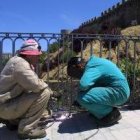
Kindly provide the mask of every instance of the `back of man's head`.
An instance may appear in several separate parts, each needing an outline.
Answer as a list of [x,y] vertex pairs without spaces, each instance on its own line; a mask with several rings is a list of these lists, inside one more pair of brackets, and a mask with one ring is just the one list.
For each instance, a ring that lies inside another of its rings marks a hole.
[[84,67],[83,67],[85,64],[85,60],[80,57],[72,57],[68,62],[67,70],[67,74],[72,77],[75,78],[80,79],[83,73]]

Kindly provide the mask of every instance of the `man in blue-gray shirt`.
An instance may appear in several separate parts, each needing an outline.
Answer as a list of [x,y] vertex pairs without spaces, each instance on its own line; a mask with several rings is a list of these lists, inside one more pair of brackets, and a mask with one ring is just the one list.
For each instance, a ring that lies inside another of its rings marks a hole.
[[100,125],[111,125],[117,122],[121,119],[121,115],[117,107],[119,105],[121,105],[125,103],[128,99],[130,95],[130,91],[129,86],[127,80],[123,74],[120,70],[115,64],[108,60],[103,58],[99,58],[94,56],[91,56],[89,60],[87,62],[83,59],[80,57],[72,57],[68,63],[67,72],[69,76],[80,79],[80,86],[79,84],[80,91],[78,94],[77,100],[79,104],[88,110],[96,119]]

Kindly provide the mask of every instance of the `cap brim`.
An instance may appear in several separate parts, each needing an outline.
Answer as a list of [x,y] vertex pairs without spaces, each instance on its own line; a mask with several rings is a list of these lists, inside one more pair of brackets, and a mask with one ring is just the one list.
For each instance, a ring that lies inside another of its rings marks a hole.
[[19,54],[26,55],[41,55],[43,53],[41,51],[33,50],[32,51],[28,50],[29,51],[26,50],[24,51],[20,51]]

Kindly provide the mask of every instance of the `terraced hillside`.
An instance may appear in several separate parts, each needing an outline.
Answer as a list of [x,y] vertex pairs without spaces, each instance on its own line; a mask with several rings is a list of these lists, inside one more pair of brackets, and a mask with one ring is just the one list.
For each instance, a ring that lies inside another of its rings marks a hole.
[[[44,80],[47,80],[47,75],[49,75],[49,79],[65,79],[67,78],[66,67],[67,67],[66,64],[67,63],[59,62],[60,57],[67,51],[68,51],[67,49],[63,50],[62,51],[62,47],[61,50],[54,52],[56,53],[51,53],[49,58],[51,63],[53,62],[54,66],[47,74],[47,72],[43,72],[42,76]],[[110,57],[110,58],[113,62],[117,63],[117,49],[112,49],[111,47],[108,51],[108,49],[101,46],[100,42],[96,40],[94,40],[87,44],[87,45],[83,51],[82,54],[85,59],[87,59],[89,58],[91,54],[93,54],[97,56],[100,56],[100,47],[102,47],[102,57],[106,58]],[[121,31],[121,34],[127,36],[139,36],[140,34],[140,24],[139,26],[135,26],[127,28]],[[120,41],[118,44],[117,48],[118,46],[120,54],[120,59],[125,57],[126,57],[126,53],[125,51],[126,47],[126,43],[124,41]],[[134,43],[130,41],[128,51],[129,59],[133,59],[134,55]],[[137,56],[135,57],[139,58],[140,48],[140,42],[137,42],[136,44],[136,48]],[[74,55],[78,56],[81,56],[81,52]],[[123,57],[122,56],[123,54]]]

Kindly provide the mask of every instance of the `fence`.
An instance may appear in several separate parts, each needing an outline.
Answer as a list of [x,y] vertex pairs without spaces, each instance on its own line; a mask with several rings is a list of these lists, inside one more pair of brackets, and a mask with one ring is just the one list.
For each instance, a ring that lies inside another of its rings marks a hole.
[[[9,57],[16,55],[16,52],[20,47],[22,43],[25,39],[33,38],[39,42],[43,49],[43,55],[41,56],[40,63],[39,67],[41,64],[42,70],[38,67],[37,71],[40,76],[48,83],[55,93],[59,94],[63,94],[62,98],[54,104],[53,108],[57,109],[64,108],[71,109],[72,103],[76,96],[78,89],[78,81],[69,77],[66,72],[67,64],[68,60],[73,56],[80,56],[87,59],[92,55],[97,55],[95,56],[103,57],[109,59],[115,63],[120,67],[127,77],[130,85],[131,91],[131,97],[129,103],[135,103],[139,101],[140,93],[140,36],[117,36],[109,35],[87,34],[69,34],[37,33],[0,33],[0,70],[2,70]],[[43,74],[42,72],[43,69]]]

